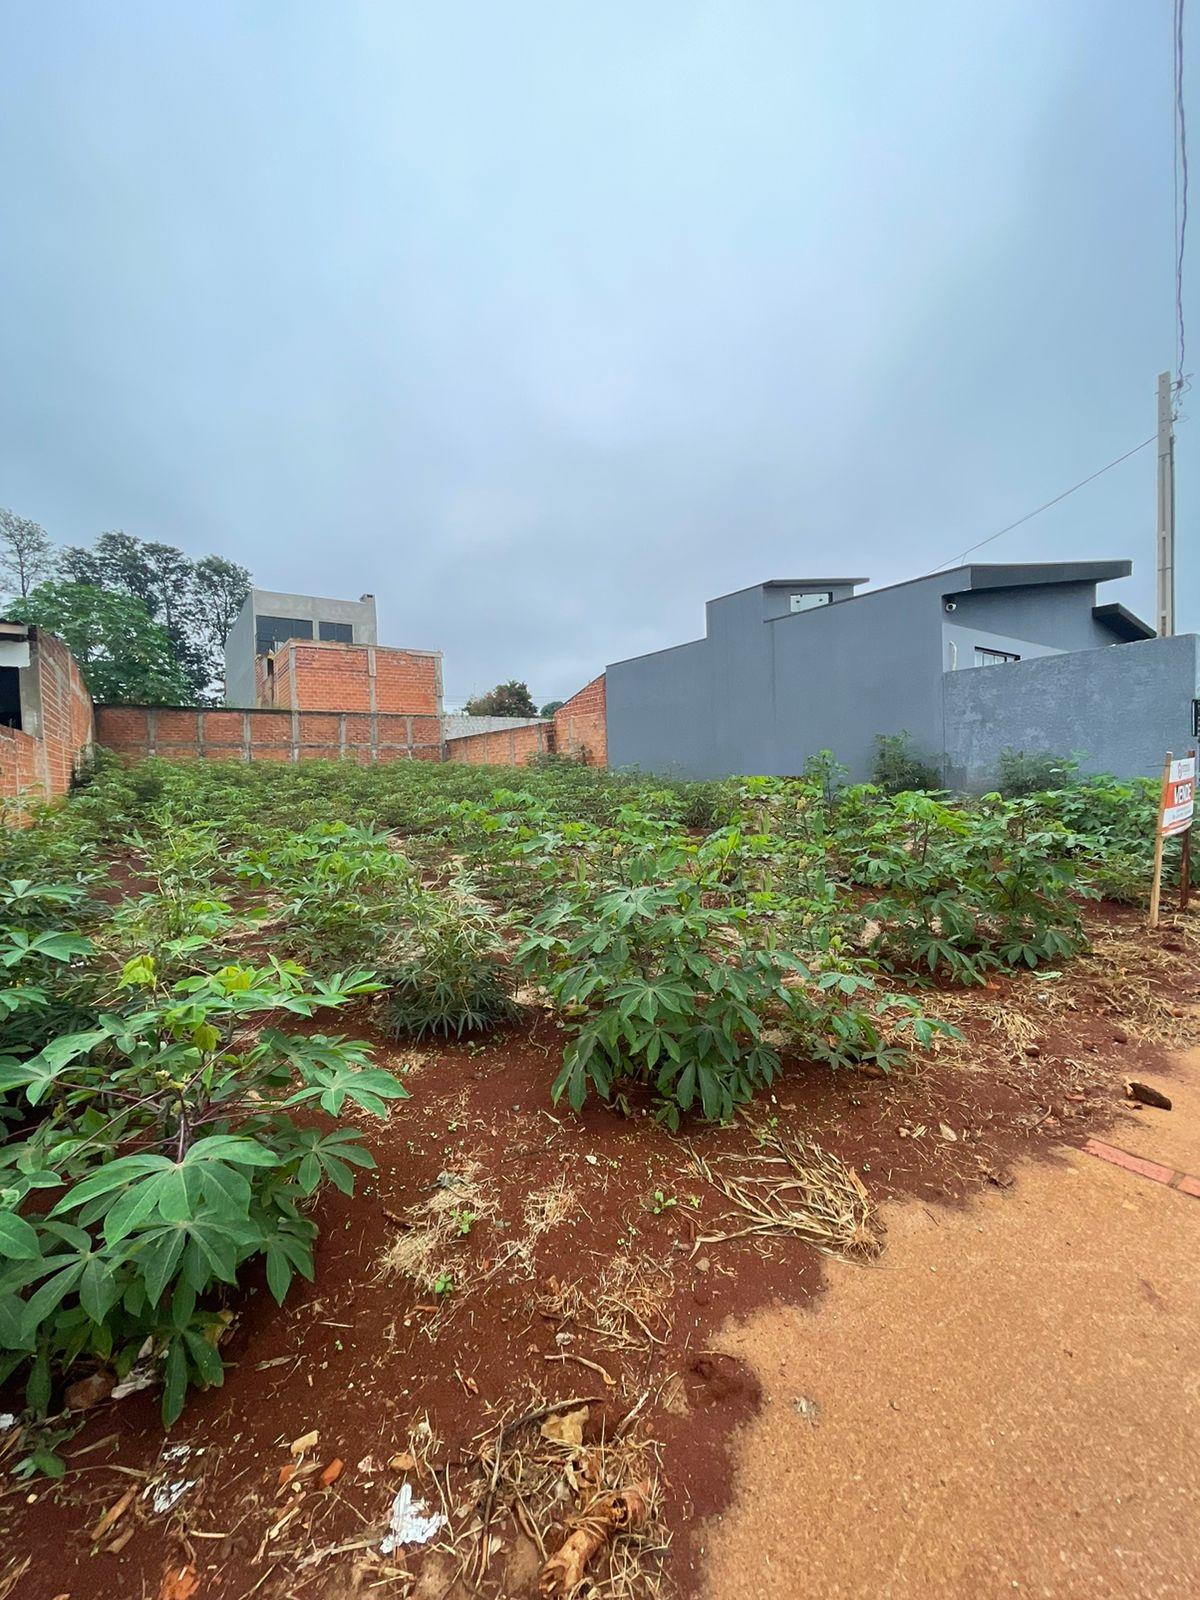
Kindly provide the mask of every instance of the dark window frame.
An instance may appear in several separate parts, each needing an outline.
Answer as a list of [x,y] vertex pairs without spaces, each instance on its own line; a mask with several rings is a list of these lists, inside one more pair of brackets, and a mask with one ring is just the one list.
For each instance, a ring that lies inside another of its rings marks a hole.
[[255,649],[257,655],[270,654],[288,639],[312,641],[314,637],[313,622],[309,619],[267,615],[258,615],[255,619]]
[[320,621],[318,625],[318,637],[321,642],[353,643],[353,624],[344,622]]

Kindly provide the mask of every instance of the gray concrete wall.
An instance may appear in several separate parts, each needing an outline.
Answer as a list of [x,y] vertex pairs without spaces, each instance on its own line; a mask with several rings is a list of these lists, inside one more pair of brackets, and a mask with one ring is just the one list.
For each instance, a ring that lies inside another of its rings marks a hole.
[[1057,651],[1083,653],[1089,662],[1112,645],[1113,633],[1093,618],[1096,584],[1092,579],[1041,585],[1014,583],[990,590],[969,590],[972,577],[985,582],[1003,568],[962,569],[835,601],[821,608],[791,614],[786,583],[761,584],[708,602],[705,639],[611,665],[607,669],[609,764],[703,778],[739,773],[797,774],[811,755],[829,748],[857,781],[870,777],[877,735],[908,732],[916,751],[938,764],[943,751],[943,673],[953,658],[964,671],[1008,673],[1012,666],[973,667],[974,644],[1034,657]]
[[768,626],[773,642],[772,731],[768,767],[751,769],[785,775],[799,773],[809,755],[829,748],[857,782],[871,776],[876,734],[910,733],[915,749],[936,758],[941,749],[940,683],[942,582],[937,578],[868,593],[824,609],[779,619]]
[[956,610],[946,618],[957,627],[975,627],[1060,651],[1077,651],[1113,644],[1114,634],[1092,616],[1092,609],[1096,604],[1096,583],[1074,583],[958,592],[951,596]]
[[719,776],[715,769],[711,730],[710,658],[706,639],[609,665],[606,669],[608,766],[633,767],[664,774],[695,777]]
[[518,718],[495,716],[477,716],[459,712],[450,712],[443,715],[443,738],[449,739],[483,733],[508,730],[540,723],[547,724],[552,722],[552,718]]
[[997,760],[1003,748],[1081,758],[1084,771],[1126,777],[1159,774],[1167,749],[1179,754],[1196,744],[1192,734],[1192,703],[1200,694],[1200,641],[1191,634],[945,673],[942,679],[946,781],[949,786],[982,792],[993,785]]
[[310,620],[314,625],[314,637],[316,637],[316,624],[321,621],[352,624],[355,644],[378,645],[376,606],[374,597],[352,600],[301,595],[255,588],[249,596],[255,616],[282,616]]

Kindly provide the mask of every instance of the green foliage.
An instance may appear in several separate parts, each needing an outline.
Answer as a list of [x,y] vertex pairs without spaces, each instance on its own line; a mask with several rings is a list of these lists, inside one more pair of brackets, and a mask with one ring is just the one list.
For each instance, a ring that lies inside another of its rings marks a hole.
[[59,636],[71,651],[94,698],[101,702],[123,701],[150,704],[179,704],[190,700],[190,689],[165,630],[153,621],[141,600],[79,582],[45,582],[8,607],[10,615]]
[[875,739],[875,753],[872,771],[872,783],[885,794],[893,795],[908,791],[923,790],[938,790],[941,786],[940,776],[933,761],[914,750],[910,734],[906,730],[895,734],[878,734]]
[[1039,816],[1034,801],[1004,802],[999,795],[988,796],[971,812],[945,804],[931,795],[904,793],[855,826],[847,863],[853,876],[877,896],[862,909],[873,926],[871,948],[933,972],[944,969],[961,982],[981,982],[990,967],[1034,966],[1068,957],[1084,943],[1077,898],[1085,892],[1069,859],[1071,840],[1065,831]]
[[563,706],[565,702],[561,700],[551,700],[541,707],[538,715],[544,718],[552,718],[557,711]]
[[[296,1272],[310,1278],[316,1226],[306,1211],[324,1182],[352,1193],[354,1169],[374,1165],[353,1129],[296,1123],[292,1111],[317,1109],[336,1120],[348,1105],[377,1117],[406,1092],[394,1077],[371,1066],[368,1047],[339,1035],[289,1033],[264,1022],[281,1014],[305,1019],[375,992],[371,975],[358,971],[315,982],[291,964],[225,965],[166,983],[153,955],[142,952],[109,975],[86,1027],[51,1039],[36,1051],[0,1056],[0,1091],[21,1097],[24,1130],[0,1149],[0,1377],[24,1368],[27,1402],[35,1415],[48,1412],[55,1375],[82,1359],[101,1360],[125,1375],[148,1343],[162,1367],[164,1421],[178,1417],[189,1384],[220,1384],[224,1368],[214,1340],[221,1321],[210,1305],[213,1290],[234,1285],[245,1262],[262,1257],[270,1291],[281,1302]],[[88,953],[64,933],[53,952],[40,935],[41,958],[66,961]]]
[[[50,579],[54,572],[55,558],[53,547],[44,529],[34,521],[21,517],[9,508],[0,508],[0,603],[8,596],[27,597],[34,588]],[[9,606],[3,605],[0,609],[9,614]]]
[[1008,798],[1017,798],[1063,787],[1072,782],[1078,769],[1078,761],[1044,752],[1028,753],[1007,747],[1000,754],[997,765],[997,790]]
[[[566,1035],[550,1092],[578,1108],[590,1095],[620,1106],[641,1096],[671,1128],[694,1116],[724,1120],[799,1057],[837,1067],[864,1062],[896,1070],[948,1029],[920,1003],[931,982],[978,982],[990,971],[1061,963],[1084,944],[1080,910],[1089,894],[1144,896],[1153,841],[1154,783],[1077,778],[1027,796],[966,798],[848,783],[833,758],[821,756],[800,779],[754,778],[702,785],[560,764],[511,771],[421,763],[145,764],[131,771],[102,758],[91,781],[29,828],[0,836],[0,1114],[9,1126],[0,1153],[0,1343],[35,1407],[47,1407],[59,1374],[78,1360],[126,1366],[148,1338],[163,1366],[169,1416],[189,1383],[219,1381],[213,1332],[220,1302],[249,1261],[262,1259],[274,1294],[311,1267],[314,1197],[325,1182],[346,1189],[367,1159],[345,1115],[382,1114],[401,1091],[353,1037],[293,1030],[286,1020],[363,1002],[387,1030],[408,1037],[455,1036],[510,1019],[517,979],[541,987]],[[133,886],[113,905],[96,895],[96,878],[117,858]]]
[[501,949],[494,920],[470,894],[469,887],[460,880],[439,891],[415,890],[406,907],[406,924],[393,940],[380,965],[379,976],[384,989],[381,1005],[382,1026],[390,1035],[420,1040],[431,1036],[456,1037],[511,1021],[518,1015],[506,967],[499,960]]
[[497,685],[487,693],[466,702],[464,709],[467,715],[509,717],[536,717],[538,712],[527,685],[514,679]]
[[717,954],[712,941],[736,922],[732,913],[706,908],[696,879],[664,873],[665,881],[636,883],[593,898],[589,887],[536,916],[514,959],[551,994],[573,1036],[551,1093],[555,1100],[565,1093],[574,1109],[580,1110],[590,1087],[605,1100],[626,1080],[644,1083],[654,1090],[657,1116],[673,1128],[695,1103],[710,1120],[726,1119],[759,1088],[770,1084],[779,1068],[779,1055],[762,1040],[763,1015],[772,1003],[786,1012],[790,995],[784,981],[803,966],[789,954],[725,944]]
[[243,566],[213,555],[195,563],[177,548],[161,542],[143,540],[118,530],[101,533],[92,548],[69,547],[62,556],[63,574],[71,580],[140,601],[149,616],[163,629],[186,687],[178,703],[214,703],[223,684],[223,650],[229,632],[250,587],[250,574]]

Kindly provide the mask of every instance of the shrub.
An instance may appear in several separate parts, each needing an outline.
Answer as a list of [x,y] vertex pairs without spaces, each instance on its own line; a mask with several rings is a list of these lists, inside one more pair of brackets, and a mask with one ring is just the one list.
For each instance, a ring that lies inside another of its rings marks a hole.
[[556,904],[534,919],[514,960],[547,988],[573,1034],[551,1092],[555,1102],[565,1093],[574,1109],[581,1109],[590,1086],[606,1101],[627,1080],[649,1085],[655,1093],[657,1118],[673,1128],[695,1103],[710,1120],[722,1120],[774,1078],[780,1062],[774,1050],[762,1042],[762,1018],[768,1006],[788,1007],[786,977],[804,968],[786,952],[747,949],[736,940],[722,945],[720,958],[709,947],[736,919],[727,911],[704,909],[696,880],[678,879],[666,884],[645,882]]
[[1033,966],[1070,955],[1084,943],[1076,895],[1089,892],[1079,884],[1069,857],[1072,840],[1065,830],[1040,817],[1035,800],[1007,802],[994,794],[972,811],[951,807],[931,795],[906,793],[875,809],[874,819],[858,826],[846,842],[851,875],[877,893],[861,910],[874,929],[872,948],[934,971],[945,970],[961,982],[980,982],[990,966]]
[[1043,791],[1058,789],[1073,781],[1079,764],[1077,759],[1058,756],[1048,752],[1026,753],[1007,746],[1000,754],[997,764],[997,790],[1008,798],[1024,797]]
[[417,891],[406,908],[411,925],[396,936],[380,967],[382,1027],[393,1036],[420,1039],[433,1035],[461,1037],[465,1032],[482,1030],[513,1019],[517,1013],[506,968],[499,963],[501,949],[494,923],[461,880],[440,891]]
[[872,772],[872,782],[886,794],[891,795],[909,791],[936,790],[941,788],[940,774],[934,763],[914,750],[909,732],[903,730],[896,734],[878,734],[875,739],[875,753]]

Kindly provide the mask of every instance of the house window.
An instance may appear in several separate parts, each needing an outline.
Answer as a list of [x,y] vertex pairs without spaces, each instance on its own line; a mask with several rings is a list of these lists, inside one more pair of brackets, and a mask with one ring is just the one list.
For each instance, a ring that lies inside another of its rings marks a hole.
[[832,591],[791,594],[790,599],[790,609],[792,613],[803,612],[830,604],[832,600]]
[[311,620],[294,618],[259,615],[256,619],[256,654],[268,654],[286,640],[294,638],[311,640],[313,636],[313,625]]
[[975,646],[974,657],[976,666],[984,666],[1018,661],[1022,658],[1017,654],[989,648]]
[[320,621],[319,626],[319,637],[320,641],[353,643],[353,629],[351,624],[347,623]]

